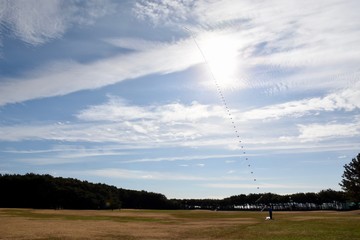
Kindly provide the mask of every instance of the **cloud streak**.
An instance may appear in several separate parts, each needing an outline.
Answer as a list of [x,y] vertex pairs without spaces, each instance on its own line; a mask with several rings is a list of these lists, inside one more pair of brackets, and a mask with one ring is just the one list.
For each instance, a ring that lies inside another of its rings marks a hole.
[[222,118],[224,115],[224,110],[222,106],[216,105],[207,105],[201,104],[195,101],[188,105],[184,105],[180,103],[171,103],[163,105],[150,105],[142,107],[130,105],[120,98],[114,97],[110,97],[109,101],[102,105],[92,106],[80,112],[77,116],[79,119],[87,121],[102,121],[121,122],[129,120],[155,120],[162,122],[172,122],[176,125],[176,122],[195,122],[213,118]]
[[88,64],[83,64],[72,61],[54,63],[32,72],[26,74],[26,78],[11,78],[3,79],[0,84],[0,106],[11,103],[15,103],[33,99],[64,95],[74,92],[87,89],[95,89],[126,80],[135,78],[150,74],[156,73],[163,74],[176,71],[184,70],[203,61],[200,56],[196,54],[192,54],[196,49],[191,40],[184,40],[171,44],[164,43],[157,48],[153,48],[135,52],[125,55],[121,54],[112,58],[104,59]]
[[213,177],[197,175],[196,176],[188,174],[180,174],[173,172],[166,172],[168,173],[152,171],[134,170],[125,169],[117,168],[106,168],[102,169],[83,171],[77,172],[82,175],[83,174],[95,176],[107,177],[124,179],[131,179],[154,180],[159,180],[182,181],[216,181],[220,180],[229,181],[237,181],[243,180],[247,179],[242,177],[236,176],[215,176]]
[[261,184],[256,184],[236,183],[211,183],[202,185],[210,188],[233,189],[254,189],[254,185],[259,186],[262,190],[269,191],[269,189],[315,189],[319,189],[323,188],[319,186],[307,185],[286,184],[267,184],[265,183]]
[[94,176],[107,177],[125,179],[131,179],[154,180],[166,180],[177,181],[181,180],[190,181],[205,181],[206,179],[202,177],[198,176],[184,175],[173,173],[169,173],[149,171],[138,170],[118,169],[98,169],[96,170],[84,171],[80,173],[83,174],[92,175]]
[[342,111],[348,112],[353,111],[360,108],[360,87],[355,85],[351,88],[332,93],[325,96],[321,97],[312,98],[272,105],[248,111],[239,115],[241,115],[240,119],[244,118],[248,120],[265,120],[280,119],[286,117],[300,117],[311,114],[316,114],[320,112],[325,112]]

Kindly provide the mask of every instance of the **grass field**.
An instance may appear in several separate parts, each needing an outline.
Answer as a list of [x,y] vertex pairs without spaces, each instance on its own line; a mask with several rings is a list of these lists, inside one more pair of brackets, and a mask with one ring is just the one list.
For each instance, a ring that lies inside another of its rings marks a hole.
[[125,240],[142,239],[241,239],[252,240],[257,239],[278,240],[295,239],[352,240],[360,239],[360,211],[341,212],[329,211],[303,212],[274,212],[274,221],[265,221],[266,212],[232,212],[192,210],[177,210],[169,211],[147,210],[94,211],[52,210],[12,209],[0,209],[0,239],[51,239],[55,240],[66,239],[121,239]]

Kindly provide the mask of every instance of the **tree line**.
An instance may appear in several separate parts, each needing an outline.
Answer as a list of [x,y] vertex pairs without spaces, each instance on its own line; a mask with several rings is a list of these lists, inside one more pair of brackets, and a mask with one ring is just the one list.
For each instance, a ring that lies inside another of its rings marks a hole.
[[54,177],[50,175],[41,175],[31,173],[24,175],[8,175],[10,174],[0,175],[0,207],[7,208],[25,208],[68,209],[114,209],[127,208],[150,209],[169,209],[174,208],[169,200],[164,195],[157,193],[142,191],[129,190],[98,183],[96,184],[71,178]]
[[219,200],[213,199],[193,199],[179,200],[183,208],[190,209],[234,210],[260,210],[267,206],[272,206],[274,210],[308,210],[331,209],[335,209],[339,210],[348,209],[352,207],[357,207],[348,204],[345,192],[332,190],[331,188],[326,190],[323,190],[317,193],[299,193],[284,195],[270,193],[248,194],[249,195],[242,194],[233,196]]
[[323,203],[343,203],[347,200],[345,192],[328,189],[315,193],[299,193],[287,195],[280,195],[271,193],[255,194],[242,194],[222,199],[168,199],[162,194],[143,191],[129,190],[98,183],[96,184],[71,178],[54,177],[50,175],[41,175],[31,173],[24,175],[0,175],[0,190],[1,194],[0,203],[0,207],[7,208],[35,208],[58,209],[118,209],[123,208],[146,209],[203,209],[234,210],[259,209],[267,204],[271,204],[281,210],[294,210],[299,209],[300,204],[312,204],[302,210],[318,209]]
[[[40,175],[31,173],[24,175],[10,174],[0,175],[0,208],[18,208],[91,209],[118,209],[123,208],[146,209],[202,209],[235,210],[249,210],[260,209],[265,206],[270,205],[277,210],[298,210],[333,209],[342,209],[357,208],[360,203],[360,154],[349,163],[344,165],[344,173],[340,185],[344,191],[336,191],[331,189],[323,190],[317,193],[298,193],[286,195],[280,195],[271,193],[253,194],[242,194],[225,198],[221,200],[213,199],[168,199],[162,194],[150,192],[123,189],[99,183],[96,184],[71,178],[54,177],[50,175]],[[349,200],[353,202],[353,206],[348,204]]]

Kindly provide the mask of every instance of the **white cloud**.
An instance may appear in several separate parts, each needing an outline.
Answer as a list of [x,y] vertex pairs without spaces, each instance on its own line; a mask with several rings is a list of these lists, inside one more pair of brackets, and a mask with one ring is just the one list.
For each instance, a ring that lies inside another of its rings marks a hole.
[[[186,161],[199,160],[214,159],[233,158],[237,158],[245,156],[242,154],[225,154],[221,155],[217,154],[212,154],[214,155],[198,155],[182,156],[170,157],[150,158],[135,159],[131,160],[123,161],[125,163],[147,162],[151,162],[170,161]],[[226,161],[226,163],[229,163],[229,161]],[[234,160],[230,162],[235,162]],[[189,165],[183,164],[187,166]]]
[[[336,99],[336,94],[321,98],[317,98],[309,104],[302,101],[284,105],[290,106],[288,110],[282,105],[269,106],[270,112],[267,108],[262,108],[258,117],[244,118],[239,111],[233,111],[233,117],[242,120],[235,134],[223,107],[216,105],[208,105],[195,102],[188,104],[182,104],[178,102],[161,105],[156,104],[143,106],[131,105],[120,98],[110,97],[109,101],[103,104],[88,107],[77,114],[79,121],[65,124],[50,124],[38,123],[7,126],[0,126],[0,141],[46,140],[72,142],[113,143],[121,143],[120,149],[141,149],[168,147],[184,147],[188,148],[209,147],[237,151],[250,150],[248,151],[262,150],[282,152],[297,151],[313,152],[319,149],[348,149],[352,147],[342,142],[332,144],[325,140],[337,138],[344,140],[359,135],[358,120],[352,120],[352,117],[340,119],[338,123],[327,123],[315,117],[312,124],[306,124],[299,122],[292,122],[290,126],[286,121],[268,122],[258,122],[253,119],[264,119],[274,116],[273,111],[280,113],[280,117],[297,115],[302,117],[309,111],[330,111],[342,109],[349,111],[355,108],[357,102],[351,102],[337,100],[333,101],[323,100],[327,98]],[[174,156],[159,158],[144,158],[129,160],[127,162],[142,162],[173,161],[199,159],[236,157],[237,153],[228,155],[194,156]],[[121,154],[111,149],[104,151],[93,150],[82,152],[81,149],[73,153],[68,152],[68,156],[92,156],[104,154],[113,155]],[[345,90],[340,96],[358,96],[350,94]],[[310,145],[313,140],[323,142],[315,146]],[[321,106],[324,102],[331,102],[327,107]],[[293,105],[300,105],[306,106],[293,108]],[[281,115],[281,111],[287,112]]]
[[163,105],[150,105],[142,107],[138,106],[130,105],[120,98],[114,97],[110,97],[110,101],[102,105],[92,106],[80,112],[77,116],[79,119],[87,121],[107,121],[118,122],[140,120],[156,120],[158,121],[176,124],[178,122],[195,122],[216,117],[221,119],[224,115],[224,107],[217,105],[204,105],[194,101],[188,105],[184,105],[180,103],[171,103]]
[[131,50],[141,51],[145,51],[149,49],[163,47],[165,43],[161,42],[153,41],[149,41],[144,39],[134,38],[110,38],[108,39],[104,39],[104,41],[114,46]]
[[335,138],[360,136],[360,122],[357,118],[357,120],[351,123],[335,123],[321,124],[299,125],[299,130],[300,132],[299,139],[303,141],[318,141],[322,140],[327,139],[327,140]]
[[169,24],[173,25],[175,23],[186,21],[191,13],[191,9],[194,7],[195,3],[190,0],[174,0],[170,1],[166,0],[157,1],[151,0],[142,0],[137,2],[136,2],[134,6],[133,11],[136,17],[141,20],[146,21],[150,20],[153,24],[157,25],[162,24]]
[[120,55],[88,64],[81,64],[73,61],[56,63],[50,64],[27,74],[25,78],[11,78],[3,79],[0,85],[0,105],[25,101],[32,99],[62,95],[86,89],[94,89],[125,80],[135,78],[149,74],[155,73],[159,73],[163,74],[171,72],[183,70],[189,67],[202,62],[200,54],[194,54],[196,48],[191,40],[183,40],[170,44],[165,43],[157,48],[153,48],[142,51],[138,51],[125,55]]
[[61,159],[74,159],[91,157],[104,156],[116,156],[129,155],[132,153],[123,151],[123,149],[111,147],[108,146],[104,147],[91,148],[82,146],[83,147],[77,146],[75,147],[71,146],[57,145],[48,149],[26,150],[18,150],[14,149],[10,150],[4,150],[0,152],[21,155],[43,155],[50,154],[54,156],[60,160]]
[[0,20],[3,24],[8,26],[12,30],[12,34],[19,38],[23,41],[30,44],[35,45],[43,43],[50,39],[57,38],[63,34],[67,28],[67,24],[64,20],[64,16],[60,14],[61,2],[59,1],[2,1],[1,4],[4,11]]
[[317,186],[302,185],[292,184],[281,184],[263,183],[257,184],[259,183],[254,182],[254,184],[238,183],[215,183],[203,184],[202,186],[208,187],[211,188],[232,189],[253,189],[258,186],[260,190],[263,191],[267,189],[321,189],[321,187]]
[[206,180],[206,178],[197,176],[185,175],[169,172],[160,172],[150,171],[136,170],[132,170],[115,168],[112,168],[108,169],[101,169],[85,171],[82,171],[79,173],[95,176],[115,178],[128,179],[135,179],[158,180],[168,180],[179,181],[177,180],[193,181],[195,180],[202,181]]
[[[110,13],[114,11],[114,5],[108,1],[93,1],[95,0],[81,2],[72,0],[68,1],[56,0],[2,0],[0,3],[0,40],[3,33],[9,31],[11,35],[23,41],[28,44],[34,45],[38,45],[60,37],[71,27],[76,24],[91,24],[98,18]],[[2,26],[6,27],[7,31],[3,31]]]
[[[191,29],[202,47],[202,37],[225,33],[227,39],[231,39],[232,51],[237,53],[237,77],[232,76],[231,89],[258,88],[270,93],[287,90],[296,91],[311,89],[328,91],[350,86],[359,79],[358,73],[349,77],[349,73],[357,73],[360,51],[358,43],[360,39],[360,29],[357,24],[359,16],[356,12],[358,1],[337,2],[339,1],[295,2],[279,1],[275,2],[231,1],[224,0],[215,2],[201,1],[194,3],[187,1],[142,1],[135,4],[134,11],[142,18],[154,19],[154,21],[175,22],[181,27],[186,25]],[[95,89],[128,79],[132,79],[151,74],[164,74],[181,71],[204,61],[190,36],[187,38],[167,43],[153,42],[143,39],[135,39],[130,37],[104,39],[109,43],[135,51],[90,63],[66,62],[56,62],[30,72],[22,73],[21,77],[3,79],[0,88],[0,105],[25,101],[32,99],[63,95],[86,89]],[[83,11],[76,5],[73,16],[82,16],[85,10],[86,19],[93,19],[99,16],[95,14],[102,4],[87,3]],[[52,28],[54,32],[38,39],[31,40],[31,36],[25,37],[31,42],[40,42],[52,37],[53,38],[65,31],[67,25],[62,26],[62,21],[59,20],[59,30]],[[55,3],[50,1],[49,8],[54,9],[54,22],[59,16],[63,16]],[[2,13],[3,21],[8,21],[7,13]],[[100,10],[100,15],[106,14],[107,10]],[[227,21],[227,25],[219,24]],[[206,85],[213,87],[213,83]],[[78,19],[73,21],[82,22]],[[183,34],[187,31],[182,29]]]
[[[357,10],[360,6],[358,1],[304,1],[298,2],[290,1],[233,1],[229,0],[211,1],[203,0],[191,5],[186,1],[171,1],[181,6],[179,11],[169,6],[167,1],[140,2],[135,8],[140,18],[168,24],[179,27],[187,26],[199,39],[203,33],[209,31],[217,31],[225,28],[231,32],[233,37],[238,43],[239,59],[243,60],[237,68],[242,70],[237,83],[232,83],[232,88],[244,88],[244,82],[246,83],[245,87],[266,88],[268,92],[275,93],[279,91],[313,89],[328,90],[350,86],[354,79],[345,79],[338,76],[357,71],[360,52],[358,43],[360,39],[360,28],[357,23],[360,19]],[[259,65],[262,69],[259,72]]]
[[88,159],[82,158],[64,158],[53,156],[51,157],[42,157],[30,158],[32,157],[20,158],[16,159],[16,162],[19,162],[23,164],[39,166],[43,166],[48,165],[46,166],[55,165],[69,164],[80,163],[85,163],[89,164],[90,163]]
[[103,169],[86,170],[75,172],[76,171],[70,172],[74,174],[95,176],[115,178],[126,179],[132,179],[155,180],[160,180],[183,181],[200,181],[204,182],[205,181],[233,181],[246,180],[246,177],[232,176],[212,176],[210,177],[206,175],[202,176],[198,174],[194,175],[186,174],[181,174],[174,172],[169,171],[167,172],[148,171],[140,170],[133,170],[118,168],[105,168]]
[[346,89],[326,95],[325,97],[320,97],[312,98],[272,105],[248,111],[239,115],[241,115],[240,119],[255,120],[255,119],[264,120],[278,119],[286,117],[301,117],[305,115],[311,114],[315,114],[319,112],[345,111],[352,111],[356,109],[360,109],[360,88],[355,85],[352,88]]
[[190,143],[195,147],[197,141],[212,136],[219,136],[218,140],[209,142],[212,145],[226,146],[230,141],[222,139],[232,133],[230,128],[225,129],[217,123],[218,120],[223,121],[224,109],[218,106],[204,105],[194,102],[188,105],[184,105],[179,103],[172,103],[164,105],[151,105],[143,107],[126,105],[121,99],[111,98],[108,103],[101,105],[89,107],[76,116],[82,121],[76,123],[58,124],[28,124],[0,127],[0,140],[8,141],[33,140],[41,140],[45,139],[49,140],[74,142],[74,141],[97,142],[112,142],[121,143],[126,145],[141,146],[144,148],[159,146],[186,146]]

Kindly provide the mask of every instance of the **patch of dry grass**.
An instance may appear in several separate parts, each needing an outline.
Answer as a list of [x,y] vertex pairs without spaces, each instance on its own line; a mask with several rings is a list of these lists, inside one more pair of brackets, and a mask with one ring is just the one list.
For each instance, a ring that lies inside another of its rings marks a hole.
[[264,221],[266,213],[262,212],[225,212],[203,211],[184,211],[180,210],[168,211],[142,210],[103,211],[47,210],[14,209],[0,209],[0,239],[122,239],[126,240],[141,239],[272,239],[360,239],[360,212],[274,212],[275,221]]

